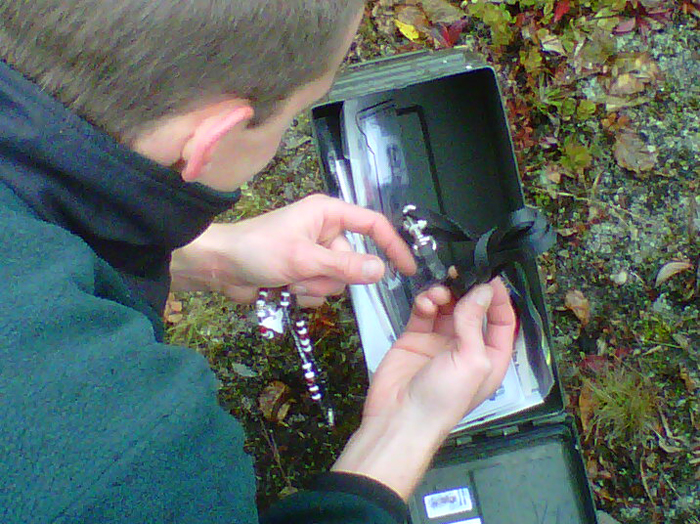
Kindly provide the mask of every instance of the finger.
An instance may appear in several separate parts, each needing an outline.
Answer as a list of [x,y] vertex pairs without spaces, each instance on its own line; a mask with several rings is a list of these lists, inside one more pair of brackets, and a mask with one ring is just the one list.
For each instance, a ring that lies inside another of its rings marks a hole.
[[257,288],[229,285],[223,285],[217,290],[213,290],[221,293],[225,295],[234,302],[242,304],[248,304],[252,303],[257,299],[259,292]]
[[455,331],[454,310],[457,302],[451,292],[448,290],[449,297],[446,303],[439,306],[438,316],[435,325],[435,332],[445,336],[451,337],[455,337]]
[[468,292],[457,304],[454,311],[454,319],[455,333],[460,342],[459,347],[461,348],[459,354],[465,357],[481,357],[486,361],[486,356],[483,332],[484,317],[493,297],[493,289],[488,285],[479,285]]
[[446,287],[441,285],[435,285],[426,291],[430,299],[441,309],[449,305],[452,300],[452,294],[450,290]]
[[351,245],[347,239],[344,235],[337,235],[331,242],[328,247],[332,250],[339,251],[350,252],[354,251]]
[[373,211],[335,199],[328,199],[326,211],[326,216],[331,223],[337,223],[342,229],[369,236],[401,272],[408,275],[414,274],[417,269],[416,263],[410,249],[385,216]]
[[[299,295],[306,295],[316,297],[322,297],[340,295],[346,290],[346,283],[340,280],[323,277],[319,277],[305,280],[294,284],[290,289],[292,293]],[[328,247],[331,251],[348,252],[353,252],[351,245],[343,235],[339,235],[332,241]]]
[[405,332],[418,333],[432,333],[434,328],[434,323],[437,315],[438,307],[431,299],[427,292],[418,295],[415,300],[410,317],[405,328]]
[[429,333],[434,331],[436,318],[440,308],[448,304],[451,300],[451,292],[445,286],[434,286],[419,294],[414,301],[411,316],[404,331]]
[[315,297],[319,297],[334,296],[342,294],[346,288],[345,282],[330,278],[323,277],[319,277],[301,281],[291,286],[290,290],[293,294],[310,296]]
[[303,308],[319,308],[325,304],[325,298],[320,297],[302,296],[297,296],[296,299],[299,306]]
[[516,322],[516,317],[512,305],[509,292],[503,283],[500,279],[495,279],[490,285],[494,292],[493,298],[487,313],[487,323],[485,340],[487,348],[495,351],[511,353],[512,351]]
[[308,280],[320,277],[327,278],[349,284],[368,284],[375,283],[383,277],[385,270],[385,263],[376,256],[344,251],[335,251],[316,244],[304,244],[296,254],[294,266],[300,278],[294,280]]

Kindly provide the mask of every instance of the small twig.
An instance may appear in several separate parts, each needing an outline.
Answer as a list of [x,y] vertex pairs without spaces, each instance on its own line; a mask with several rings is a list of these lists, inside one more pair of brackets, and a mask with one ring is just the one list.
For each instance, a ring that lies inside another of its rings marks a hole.
[[640,459],[640,475],[642,484],[645,492],[649,500],[649,501],[653,503],[655,499],[652,495],[648,484],[645,472],[644,461],[644,455]]
[[[654,225],[651,221],[622,207],[599,200],[595,201],[588,197],[582,197],[568,192],[556,190],[551,190],[535,187],[529,188],[536,192],[552,195],[553,194],[558,197],[563,197],[570,198],[576,201],[584,202],[590,205],[590,206],[601,205],[607,208],[614,214],[617,212],[628,215],[634,219],[644,223],[647,225]],[[617,218],[626,223],[626,222],[622,217],[618,216]]]
[[259,417],[260,422],[262,427],[262,432],[264,436],[266,441],[272,452],[274,460],[278,468],[287,487],[293,487],[291,481],[286,473],[282,464],[281,459],[277,445],[273,434],[269,433],[267,428],[262,417]]
[[591,201],[594,201],[596,196],[597,190],[603,171],[601,168],[596,176],[592,185],[590,193],[590,197]]

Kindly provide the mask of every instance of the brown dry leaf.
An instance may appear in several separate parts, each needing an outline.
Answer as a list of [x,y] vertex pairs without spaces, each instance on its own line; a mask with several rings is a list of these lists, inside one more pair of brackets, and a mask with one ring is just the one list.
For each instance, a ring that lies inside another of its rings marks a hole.
[[592,385],[590,382],[586,381],[583,386],[580,393],[578,402],[579,406],[580,416],[583,433],[588,436],[591,428],[591,423],[594,413],[595,407],[595,403]]
[[[642,52],[637,53],[624,53],[620,54],[616,57],[611,70],[612,83],[610,84],[609,89],[611,94],[629,94],[640,92],[647,85],[654,84],[660,79],[662,75],[658,65],[648,53]],[[614,86],[617,92],[612,91]],[[635,92],[635,88],[640,89]]]
[[690,373],[687,367],[683,363],[680,366],[679,374],[685,385],[689,393],[693,393],[699,387],[698,384],[694,378]]
[[281,490],[278,494],[278,497],[281,499],[296,494],[299,490],[296,488],[292,486],[287,486]]
[[396,14],[395,25],[400,32],[410,40],[415,42],[425,37],[430,31],[430,23],[421,9],[415,6],[401,6],[396,9]]
[[291,402],[290,398],[291,390],[287,385],[280,381],[273,381],[262,391],[258,398],[258,403],[263,415],[267,420],[278,423],[283,421],[286,417],[291,407]]
[[566,51],[560,39],[556,36],[549,32],[545,27],[536,32],[541,47],[543,51],[561,55],[567,55]]
[[562,177],[562,171],[560,167],[555,164],[548,164],[543,168],[542,174],[546,179],[555,184],[560,184]]
[[609,95],[604,97],[603,97],[601,101],[605,102],[605,107],[607,112],[614,112],[626,107],[634,107],[648,103],[651,99],[645,96],[631,97],[633,98]]
[[451,24],[458,21],[466,14],[446,0],[421,0],[421,3],[428,18],[433,24],[438,23]]
[[580,321],[583,326],[587,325],[590,319],[590,303],[580,290],[569,290],[565,297],[565,307],[573,312]]
[[608,88],[608,92],[612,95],[618,96],[623,95],[630,95],[643,92],[647,84],[632,74],[630,73],[623,73],[613,79]]
[[170,293],[167,299],[164,312],[163,317],[165,321],[171,324],[176,324],[180,322],[185,317],[182,313],[183,307],[183,303],[175,299],[175,295],[172,293]]
[[604,72],[606,68],[606,63],[611,56],[615,53],[616,43],[610,32],[598,28],[584,40],[578,43],[574,51],[572,63],[576,72],[577,76],[587,76]]
[[639,135],[632,132],[626,131],[617,135],[613,151],[615,158],[620,166],[635,172],[640,173],[651,170],[655,167],[658,155],[654,148],[645,144]]
[[388,35],[393,36],[396,30],[394,6],[400,1],[398,0],[379,0],[374,6],[371,14],[380,32]]
[[665,282],[678,273],[692,269],[694,267],[691,263],[684,261],[674,261],[667,263],[660,269],[655,281],[655,287],[658,287]]

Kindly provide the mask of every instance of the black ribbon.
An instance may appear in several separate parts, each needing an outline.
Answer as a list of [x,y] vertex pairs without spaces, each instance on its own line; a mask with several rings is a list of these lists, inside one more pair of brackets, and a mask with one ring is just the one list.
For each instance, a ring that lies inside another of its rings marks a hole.
[[[427,210],[412,209],[406,215],[417,221],[422,220],[427,223],[423,233],[434,238],[439,246],[442,242],[460,243],[466,246],[467,257],[455,262],[449,271],[440,262],[435,251],[424,245],[415,251],[419,260],[420,271],[430,284],[440,282],[450,287],[456,298],[460,298],[474,286],[488,282],[497,276],[508,266],[517,265],[535,258],[549,249],[555,243],[556,235],[540,211],[530,208],[524,207],[505,216],[502,222],[482,235],[474,234],[444,215]],[[413,239],[407,238],[408,243],[413,243]]]

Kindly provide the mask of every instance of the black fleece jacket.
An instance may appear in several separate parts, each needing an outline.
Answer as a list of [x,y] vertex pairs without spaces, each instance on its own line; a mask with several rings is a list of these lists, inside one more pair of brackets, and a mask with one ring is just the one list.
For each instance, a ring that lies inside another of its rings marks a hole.
[[[161,314],[169,285],[168,267],[172,250],[190,242],[207,227],[215,215],[234,204],[238,195],[217,193],[199,185],[184,183],[176,173],[134,153],[72,113],[10,67],[0,61],[0,455],[0,520],[3,524],[52,523],[258,523],[252,462],[242,449],[244,437],[241,426],[215,403],[216,379],[203,358],[193,351],[164,344]],[[281,501],[263,520],[270,523],[394,523],[403,521],[405,507],[393,492],[375,482],[354,475],[325,474],[310,489]]]

